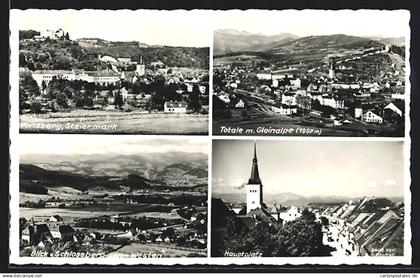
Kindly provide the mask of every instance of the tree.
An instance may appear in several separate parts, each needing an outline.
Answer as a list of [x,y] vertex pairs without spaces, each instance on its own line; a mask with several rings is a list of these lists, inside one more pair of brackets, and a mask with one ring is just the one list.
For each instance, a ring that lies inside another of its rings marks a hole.
[[68,108],[68,98],[66,93],[64,92],[58,92],[56,96],[56,100],[58,105],[64,108]]
[[36,101],[35,101],[31,103],[31,113],[33,113],[37,114],[41,113],[42,109],[42,104],[40,102]]
[[115,101],[114,99],[115,108],[121,109],[124,103],[123,104],[123,99],[120,93],[121,92],[117,92],[115,95]]
[[70,40],[69,34],[70,33],[66,32],[65,36],[64,36],[66,40]]
[[189,97],[190,99],[190,103],[192,110],[196,113],[198,113],[199,112],[201,108],[200,99],[200,94],[199,87],[196,85],[194,85],[193,88],[193,90]]
[[328,226],[329,224],[329,220],[324,216],[323,216],[319,219],[321,219],[321,222],[323,226]]
[[302,217],[294,221],[288,222],[282,226],[271,223],[260,221],[253,227],[247,228],[241,221],[234,217],[230,217],[227,222],[225,231],[221,238],[222,242],[218,244],[219,255],[224,253],[224,251],[241,252],[260,252],[264,256],[276,257],[287,256],[325,256],[330,254],[330,250],[322,243],[323,236],[320,223],[316,222],[313,213],[307,211],[302,213]]

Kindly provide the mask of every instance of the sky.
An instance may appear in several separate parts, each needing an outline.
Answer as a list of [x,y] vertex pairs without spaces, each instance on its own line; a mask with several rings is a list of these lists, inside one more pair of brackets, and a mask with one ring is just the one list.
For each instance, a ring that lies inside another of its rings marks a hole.
[[114,41],[137,41],[151,45],[188,46],[199,47],[210,46],[212,42],[212,33],[214,29],[232,29],[268,35],[273,35],[281,33],[291,33],[298,36],[340,34],[364,36],[400,37],[406,35],[409,29],[409,12],[400,10],[393,11],[377,10],[360,10],[356,11],[346,10],[337,11],[309,10],[298,11],[294,10],[273,11],[263,10],[252,10],[210,11],[200,10],[188,11],[180,10],[170,11],[148,10],[119,10],[115,11],[105,10],[55,10],[12,10],[12,15],[17,17],[20,30],[33,30],[56,29],[61,28],[70,33],[71,39],[94,37]]
[[341,10],[337,11],[327,10],[310,10],[258,11],[252,11],[223,13],[218,16],[214,26],[215,29],[231,29],[253,33],[259,33],[267,35],[275,35],[281,33],[289,33],[300,36],[342,34],[367,37],[373,36],[386,37],[398,37],[406,35],[409,28],[409,12],[401,10],[390,11],[382,10]]
[[193,13],[186,11],[174,11],[140,10],[136,11],[126,10],[109,11],[103,10],[66,10],[53,11],[45,10],[30,10],[13,10],[19,20],[19,30],[26,30],[30,29],[40,31],[40,30],[51,29],[55,30],[61,28],[69,33],[71,39],[84,38],[100,38],[112,41],[137,41],[151,45],[183,46],[200,47],[209,47],[211,43],[211,32],[208,24],[203,18],[201,12]]
[[36,134],[38,135],[24,134],[19,134],[19,151],[21,155],[75,155],[80,154],[84,155],[101,154],[111,154],[126,155],[146,153],[186,152],[189,153],[201,153],[208,154],[208,146],[207,139],[203,137],[195,138],[175,137],[171,136],[170,139],[163,139],[147,136],[106,135],[60,135]]
[[[291,141],[257,140],[257,151],[259,171],[265,194],[274,194],[284,192],[293,193],[305,196],[329,196],[358,197],[365,196],[388,197],[399,197],[404,195],[403,184],[404,169],[403,160],[403,143],[395,141],[322,141]],[[213,140],[212,192],[223,196],[223,193],[241,193],[239,187],[247,182],[250,175],[252,162],[254,141],[244,140]]]

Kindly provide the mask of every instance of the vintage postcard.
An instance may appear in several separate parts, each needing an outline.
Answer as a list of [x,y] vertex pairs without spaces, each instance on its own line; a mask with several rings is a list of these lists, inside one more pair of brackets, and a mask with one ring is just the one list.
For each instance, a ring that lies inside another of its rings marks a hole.
[[325,136],[348,137],[373,136],[382,137],[404,137],[406,121],[408,117],[409,83],[408,59],[409,33],[409,14],[401,11],[310,11],[259,11],[248,13],[222,16],[215,24],[213,57],[213,135],[270,136]]
[[[26,134],[20,136],[18,174],[18,183],[14,189],[12,198],[17,206],[14,211],[12,222],[19,227],[14,236],[17,249],[11,249],[12,257],[19,257],[31,262],[44,259],[43,263],[52,263],[56,261],[67,262],[67,258],[80,260],[101,259],[129,259],[134,260],[183,257],[207,257],[208,144],[206,138],[190,139],[173,138],[169,139],[129,136],[76,135],[68,136],[44,134]],[[32,142],[31,146],[23,143],[28,141]]]
[[407,262],[411,255],[410,238],[410,198],[404,160],[404,141],[318,141],[260,140],[255,141],[243,140],[213,140],[211,220],[211,256],[224,257],[226,262],[232,262],[241,258],[250,258],[256,261],[264,257],[277,257],[280,261],[290,262],[287,258],[312,257],[311,262],[340,264],[353,263],[391,262],[396,263]]
[[18,265],[33,264],[54,265],[73,264],[132,265],[227,265],[378,264],[391,265],[411,263],[410,103],[410,12],[402,10],[130,10],[29,10],[11,10],[10,25],[10,263]]
[[[195,24],[196,19],[194,14],[187,14],[180,20],[179,13],[167,13],[159,15],[156,11],[130,11],[68,10],[59,11],[41,10],[13,11],[15,20],[11,31],[16,33],[12,50],[19,53],[19,83],[13,85],[18,86],[20,131],[24,133],[72,133],[163,134],[208,134],[209,88],[209,40]],[[167,23],[155,24],[157,17],[164,17]]]

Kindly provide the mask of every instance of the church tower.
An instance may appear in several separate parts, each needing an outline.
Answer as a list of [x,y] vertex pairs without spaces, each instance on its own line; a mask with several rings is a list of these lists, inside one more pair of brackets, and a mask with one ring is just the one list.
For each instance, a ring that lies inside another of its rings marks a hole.
[[334,60],[331,57],[330,61],[329,70],[329,74],[328,76],[331,80],[335,78]]
[[247,213],[256,208],[259,208],[263,202],[263,193],[262,184],[259,175],[257,156],[256,149],[256,143],[254,143],[254,156],[252,162],[251,174],[247,184],[246,186],[247,194]]
[[141,55],[139,64],[136,65],[136,72],[139,76],[143,76],[145,73],[145,66],[143,62],[142,56]]

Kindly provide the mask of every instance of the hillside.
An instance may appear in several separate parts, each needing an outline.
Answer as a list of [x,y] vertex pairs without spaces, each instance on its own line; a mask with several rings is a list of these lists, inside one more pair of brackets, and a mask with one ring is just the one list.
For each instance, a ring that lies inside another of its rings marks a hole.
[[[261,69],[274,66],[280,70],[293,70],[297,72],[306,72],[311,69],[322,67],[329,63],[331,58],[337,61],[348,60],[344,65],[355,70],[363,79],[365,75],[373,77],[378,81],[383,72],[393,71],[392,66],[396,65],[402,78],[404,78],[404,74],[401,68],[404,64],[405,48],[400,46],[391,45],[389,53],[379,53],[373,56],[363,54],[376,52],[385,48],[385,45],[378,41],[368,38],[338,34],[333,35],[303,37],[270,44],[271,48],[260,51],[239,51],[216,55],[214,61],[214,66],[233,65],[242,65]],[[250,42],[249,48],[254,48]]]
[[382,44],[388,44],[397,46],[401,47],[405,46],[405,38],[403,37],[395,37],[389,38],[377,37],[373,37],[370,39],[377,41]]
[[209,48],[157,46],[150,46],[136,41],[126,42],[114,42],[96,38],[69,40],[64,38],[55,40],[36,41],[31,38],[38,33],[32,30],[20,30],[19,53],[19,66],[28,68],[31,70],[52,69],[57,70],[68,70],[75,69],[94,70],[106,68],[107,64],[98,59],[98,55],[110,55],[116,57],[128,57],[135,61],[139,61],[141,55],[146,65],[156,61],[161,61],[170,67],[193,67],[197,68],[208,69],[209,65]]
[[[175,152],[168,152],[170,153],[158,154],[154,153],[150,154],[134,155],[129,156],[119,155],[56,156],[52,157],[47,155],[33,156],[21,156],[21,183],[27,183],[35,179],[48,186],[67,186],[81,190],[85,190],[91,186],[103,186],[114,188],[124,184],[133,188],[140,185],[145,186],[158,184],[172,187],[191,186],[207,182],[207,157],[201,153],[195,153],[191,154]],[[139,178],[143,179],[139,184]]]
[[[111,191],[119,191],[123,188],[128,188],[131,190],[149,188],[161,189],[188,190],[188,188],[199,187],[206,183],[203,182],[191,184],[179,182],[178,183],[168,182],[161,180],[152,180],[140,174],[129,174],[120,176],[102,175],[90,175],[74,173],[70,171],[54,170],[50,170],[30,164],[20,164],[19,178],[20,180],[20,192],[39,194],[47,194],[49,189],[66,187],[75,189],[79,191],[92,191],[105,189]],[[181,176],[184,180],[187,174],[191,179],[195,179],[192,173],[184,174],[180,173]],[[172,179],[176,180],[177,176],[168,174],[166,175]]]
[[[351,200],[355,201],[362,198],[353,198],[341,196],[304,196],[288,192],[283,193],[271,194],[264,194],[264,202],[269,206],[276,204],[286,206],[301,206],[315,205],[317,206],[322,205],[326,205],[347,203]],[[402,201],[401,197],[389,197],[385,198],[374,198],[368,201],[363,207],[363,211],[370,211],[388,206],[392,207],[394,203],[392,202]],[[246,192],[237,192],[239,193],[221,194],[213,193],[213,198],[220,198],[227,202],[235,204],[244,203],[246,202]]]
[[276,35],[269,36],[261,34],[254,34],[247,32],[243,31],[239,31],[228,29],[221,30],[216,30],[214,33],[214,55],[221,55],[230,53],[235,52],[244,52],[248,51],[257,52],[262,52],[271,49],[272,47],[281,43],[285,43],[293,40],[298,37],[294,35],[289,33],[283,33]]

